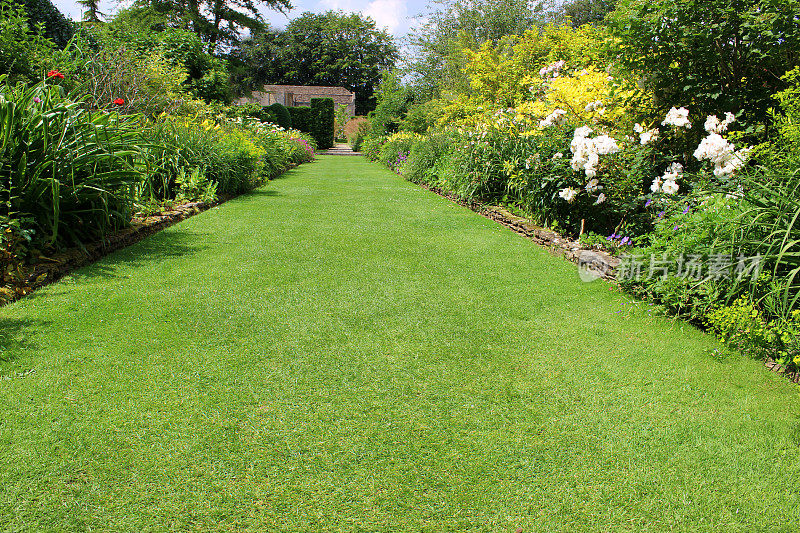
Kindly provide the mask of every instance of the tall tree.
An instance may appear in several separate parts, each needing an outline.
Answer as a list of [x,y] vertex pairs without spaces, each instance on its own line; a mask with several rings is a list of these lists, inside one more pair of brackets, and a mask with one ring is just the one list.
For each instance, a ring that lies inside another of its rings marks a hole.
[[321,14],[305,13],[300,17],[290,22],[284,32],[268,32],[257,35],[232,54],[245,64],[240,77],[250,89],[265,83],[276,83],[304,85],[342,86],[356,93],[356,112],[362,115],[375,107],[373,91],[380,82],[382,73],[394,67],[398,51],[393,39],[386,31],[378,29],[374,21],[357,13],[347,14],[333,10]]
[[211,44],[213,49],[216,45],[231,46],[240,42],[242,30],[248,30],[254,34],[265,29],[265,22],[259,11],[259,7],[267,7],[284,13],[292,9],[291,0],[189,0],[185,2],[181,0],[137,0],[136,5],[140,7],[150,7],[158,12],[166,14],[179,26],[185,27],[200,35],[203,40]]
[[442,90],[466,91],[469,83],[463,73],[464,62],[463,49],[467,47],[473,49],[488,41],[496,42],[505,36],[521,34],[530,28],[542,26],[556,14],[551,0],[520,1],[516,0],[434,0],[428,7],[427,12],[419,14],[416,18],[424,21],[408,39],[411,52],[406,59],[405,67],[410,75],[415,91],[426,97],[437,97]]
[[606,16],[614,10],[618,0],[574,0],[563,5],[564,14],[570,19],[572,26],[576,28],[585,24],[598,24],[603,22]]
[[617,9],[606,19],[619,39],[617,53],[622,65],[642,75],[642,84],[657,96],[656,102],[665,111],[672,106],[686,106],[699,115],[716,114],[728,111],[736,113],[740,123],[755,128],[767,120],[770,107],[774,106],[773,93],[787,88],[782,76],[789,70],[800,65],[800,0],[620,0]]
[[84,8],[83,21],[90,23],[98,23],[102,22],[101,18],[104,14],[100,12],[99,4],[99,0],[77,0],[77,4]]

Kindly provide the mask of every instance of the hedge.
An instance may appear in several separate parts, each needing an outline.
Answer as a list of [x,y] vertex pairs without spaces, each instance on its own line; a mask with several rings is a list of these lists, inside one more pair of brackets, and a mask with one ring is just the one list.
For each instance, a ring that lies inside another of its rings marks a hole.
[[314,116],[312,108],[307,106],[302,106],[300,107],[292,107],[288,108],[291,117],[293,128],[305,133],[312,133],[314,120]]
[[33,25],[40,23],[44,24],[44,37],[51,39],[59,48],[64,48],[76,32],[76,26],[61,13],[53,4],[50,0],[21,0],[29,19]]
[[285,129],[291,129],[293,126],[292,122],[292,118],[288,109],[283,105],[279,103],[275,103],[267,107],[267,110],[274,115],[277,119],[277,124]]
[[312,135],[316,142],[319,150],[324,150],[332,147],[334,143],[335,123],[335,107],[332,98],[313,98],[311,101],[311,109],[314,110],[314,119]]

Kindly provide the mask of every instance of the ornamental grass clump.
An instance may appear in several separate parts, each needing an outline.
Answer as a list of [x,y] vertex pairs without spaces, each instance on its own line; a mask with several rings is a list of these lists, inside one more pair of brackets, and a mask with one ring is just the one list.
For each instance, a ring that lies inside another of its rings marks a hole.
[[[25,232],[37,247],[59,248],[98,240],[129,223],[135,184],[142,178],[142,149],[135,119],[104,110],[89,112],[79,102],[68,99],[60,87],[43,82],[33,86],[9,85],[5,76],[0,76],[0,204],[3,220],[18,220],[17,230]],[[61,79],[60,72],[52,71],[50,78]]]

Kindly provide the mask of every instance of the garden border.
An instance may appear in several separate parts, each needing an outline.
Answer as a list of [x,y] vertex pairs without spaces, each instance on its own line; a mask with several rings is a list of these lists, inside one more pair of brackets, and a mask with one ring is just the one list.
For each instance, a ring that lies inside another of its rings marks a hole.
[[2,288],[10,292],[0,293],[0,307],[17,301],[81,268],[90,264],[116,251],[137,243],[179,222],[223,203],[236,196],[209,203],[203,202],[190,202],[176,206],[169,210],[145,217],[133,217],[131,225],[109,236],[105,240],[87,244],[83,248],[73,247],[49,257],[39,256],[40,262],[23,264],[21,280],[16,283],[11,283]]

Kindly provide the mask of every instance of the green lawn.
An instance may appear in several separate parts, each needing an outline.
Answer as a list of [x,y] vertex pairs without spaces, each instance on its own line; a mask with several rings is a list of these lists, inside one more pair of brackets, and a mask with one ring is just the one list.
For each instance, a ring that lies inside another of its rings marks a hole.
[[408,183],[362,158],[323,156],[254,192],[198,215],[0,311],[4,356],[0,392],[0,528],[11,531],[437,531],[797,531],[800,526],[800,399],[797,387],[745,357],[713,358],[716,341],[685,324],[655,315],[646,304],[634,305],[604,282],[581,283],[576,268],[494,222]]

